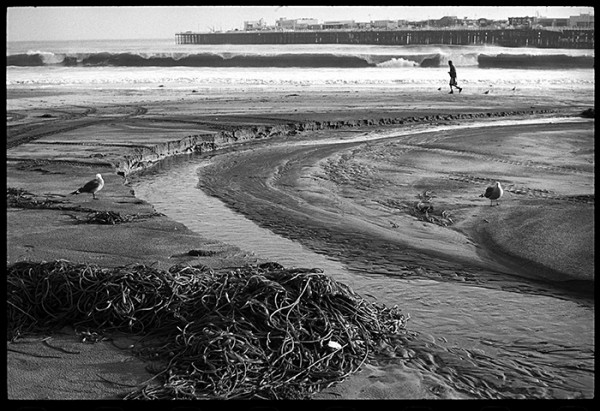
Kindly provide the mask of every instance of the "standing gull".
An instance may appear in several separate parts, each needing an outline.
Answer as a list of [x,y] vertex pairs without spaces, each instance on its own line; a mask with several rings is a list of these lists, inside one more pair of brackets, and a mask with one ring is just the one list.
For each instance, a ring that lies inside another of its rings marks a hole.
[[498,200],[503,194],[504,192],[499,182],[497,182],[492,186],[488,186],[485,192],[485,193],[480,195],[480,197],[485,197],[490,199],[490,206],[493,206],[492,201],[496,200],[497,205],[499,205]]
[[69,194],[91,193],[96,200],[95,193],[102,189],[104,185],[104,181],[101,174],[96,174],[96,178],[88,182],[83,186]]

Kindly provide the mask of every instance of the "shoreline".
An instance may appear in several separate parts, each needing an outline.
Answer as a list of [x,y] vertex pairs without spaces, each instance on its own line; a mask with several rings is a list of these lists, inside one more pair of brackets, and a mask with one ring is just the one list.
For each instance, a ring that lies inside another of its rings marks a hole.
[[[41,123],[47,123],[43,132],[30,131],[28,143],[15,146],[7,152],[7,186],[23,188],[36,194],[37,198],[51,197],[66,204],[114,210],[127,214],[152,213],[153,206],[138,199],[125,183],[128,175],[152,165],[169,156],[199,150],[214,150],[219,144],[229,147],[251,141],[257,136],[274,137],[309,130],[338,130],[344,127],[353,130],[394,125],[400,121],[412,124],[495,117],[506,117],[508,113],[528,114],[526,109],[501,110],[495,107],[485,113],[439,114],[440,108],[427,109],[420,115],[417,111],[404,118],[396,111],[394,116],[386,116],[380,107],[365,108],[364,117],[375,112],[380,114],[375,120],[347,118],[358,115],[356,111],[342,113],[334,108],[329,112],[292,114],[263,117],[255,115],[214,114],[197,117],[195,123],[186,129],[176,128],[166,117],[171,109],[143,103],[136,106],[148,106],[160,114],[150,123],[148,112],[127,106],[120,108],[99,105],[98,117],[91,120],[89,113],[80,118],[60,119],[70,124],[61,124],[55,121],[58,117],[40,118],[41,113],[52,110],[42,109],[31,113]],[[8,261],[64,258],[101,264],[121,265],[133,262],[154,263],[165,269],[174,263],[173,256],[183,254],[192,249],[215,251],[213,256],[188,256],[175,262],[199,263],[217,268],[240,265],[256,261],[243,250],[206,238],[161,215],[143,221],[113,226],[100,226],[73,224],[73,218],[63,211],[40,209],[8,209]],[[113,385],[110,389],[103,383],[91,383],[89,375],[82,377],[82,383],[75,383],[67,375],[78,359],[56,366],[57,376],[54,381],[26,373],[17,353],[9,356],[9,382],[20,380],[19,387],[9,383],[14,399],[32,392],[44,393],[38,397],[58,395],[53,390],[53,383],[66,380],[82,389],[69,395],[74,398],[100,398],[123,391]],[[107,185],[98,195],[99,200],[93,201],[83,196],[63,198],[59,196],[89,178],[99,167],[104,174]],[[110,124],[125,120],[139,128],[129,128],[128,141],[121,140],[122,130]],[[144,124],[151,124],[158,141],[178,135],[178,139],[148,145],[148,128]],[[93,132],[104,137],[102,145],[80,144]],[[543,115],[552,115],[565,110],[561,107],[533,108]],[[118,353],[107,346],[97,346],[109,361]],[[26,348],[33,353],[42,342],[33,340]],[[102,110],[111,112],[110,122],[101,117]],[[407,398],[421,398],[424,392],[412,392]],[[190,136],[190,131],[201,127],[205,132]],[[136,376],[138,382],[148,378],[148,374],[141,373]],[[124,160],[118,160],[124,148],[129,151]],[[578,108],[569,108],[566,112],[576,116]],[[231,128],[223,131],[223,125]]]

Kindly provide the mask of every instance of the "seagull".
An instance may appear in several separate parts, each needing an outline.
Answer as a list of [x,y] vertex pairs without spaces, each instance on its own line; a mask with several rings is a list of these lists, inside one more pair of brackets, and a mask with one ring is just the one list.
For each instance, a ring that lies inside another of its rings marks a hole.
[[101,174],[96,174],[95,179],[88,182],[83,186],[79,188],[71,193],[76,195],[82,193],[91,193],[96,200],[95,193],[102,189],[104,185],[104,181]]
[[490,199],[490,206],[493,206],[492,201],[492,200],[496,200],[498,206],[499,205],[498,200],[503,194],[504,192],[499,182],[497,182],[492,186],[488,186],[485,192],[485,193],[480,195],[479,197],[485,197]]

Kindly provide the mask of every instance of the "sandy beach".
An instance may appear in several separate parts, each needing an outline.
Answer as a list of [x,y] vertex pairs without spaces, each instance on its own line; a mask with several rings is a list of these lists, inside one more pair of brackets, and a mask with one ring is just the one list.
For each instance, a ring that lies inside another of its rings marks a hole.
[[[580,113],[594,107],[594,90],[575,94],[552,90],[498,90],[488,96],[475,89],[452,95],[435,90],[332,87],[191,88],[165,84],[152,89],[16,88],[7,90],[7,187],[26,190],[39,200],[53,200],[50,208],[7,208],[7,262],[66,260],[112,267],[135,263],[153,264],[165,270],[176,263],[202,264],[213,268],[236,267],[261,260],[260,256],[194,231],[154,209],[153,205],[139,199],[128,184],[134,174],[169,157],[201,150],[215,156],[200,179],[202,188],[259,225],[320,252],[335,251],[339,260],[368,271],[372,260],[398,270],[405,276],[550,297],[594,308],[594,119],[583,119]],[[120,336],[93,344],[83,344],[73,329],[64,329],[50,335],[33,336],[8,344],[8,399],[116,399],[153,376],[126,348],[134,337]],[[414,378],[414,367],[397,368],[387,374],[370,365],[342,383],[318,395],[316,399],[414,399],[475,398],[474,394],[458,390],[431,391],[431,382]],[[142,216],[132,222],[115,225],[82,224],[77,221],[94,210]],[[106,184],[94,201],[90,194],[67,195],[98,173],[102,173]],[[505,191],[499,206],[490,207],[490,201],[479,196],[492,182],[501,181]],[[433,223],[413,211],[424,192],[431,194]],[[403,138],[375,138],[365,143],[364,135],[389,135],[404,130]],[[528,125],[509,121],[540,120]],[[207,250],[190,256],[189,250]]]

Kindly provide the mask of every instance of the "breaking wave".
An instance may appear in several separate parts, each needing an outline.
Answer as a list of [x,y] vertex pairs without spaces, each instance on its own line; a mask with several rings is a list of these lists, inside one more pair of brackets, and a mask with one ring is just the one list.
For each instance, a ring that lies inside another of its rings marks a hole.
[[108,52],[84,53],[57,53],[34,51],[26,53],[16,54],[7,56],[7,66],[32,67],[47,66],[108,67],[274,67],[335,68],[390,67],[439,67],[447,65],[448,60],[453,60],[455,64],[462,66],[476,66],[484,68],[541,69],[590,68],[594,68],[594,55],[575,56],[563,54],[484,54],[476,53],[452,54],[440,53],[418,54],[361,54],[310,53],[248,54],[224,53],[136,53],[124,52],[120,53]]

